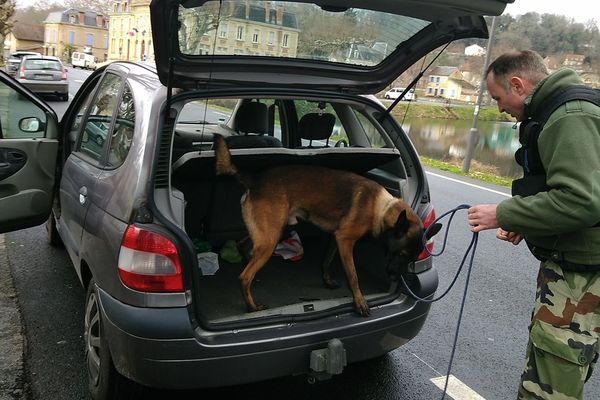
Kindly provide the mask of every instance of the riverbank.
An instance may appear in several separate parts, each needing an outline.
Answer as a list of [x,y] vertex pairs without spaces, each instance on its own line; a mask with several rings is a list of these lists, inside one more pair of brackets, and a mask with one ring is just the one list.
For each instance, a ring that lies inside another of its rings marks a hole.
[[465,173],[462,169],[462,159],[456,159],[449,162],[446,162],[421,156],[420,158],[422,163],[427,166],[441,170],[451,172],[460,176],[465,176],[482,181],[510,188],[513,178],[500,176],[497,172],[494,166],[482,164],[474,160],[472,161],[469,172]]
[[[397,120],[420,118],[418,119],[438,119],[461,120],[473,120],[475,105],[459,103],[452,103],[445,105],[438,103],[433,103],[423,100],[416,102],[400,102],[391,112]],[[505,113],[500,113],[497,106],[482,106],[480,110],[479,117],[479,121],[508,121],[513,122],[514,118]],[[390,105],[391,101],[383,100],[385,104]]]

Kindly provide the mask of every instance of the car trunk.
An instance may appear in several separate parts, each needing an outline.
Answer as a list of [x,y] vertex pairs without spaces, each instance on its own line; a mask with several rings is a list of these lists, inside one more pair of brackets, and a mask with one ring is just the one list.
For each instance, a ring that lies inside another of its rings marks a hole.
[[[214,176],[214,152],[208,151],[188,153],[173,164],[172,184],[185,198],[185,231],[197,249],[199,262],[195,274],[194,302],[200,320],[207,324],[237,325],[265,321],[261,317],[292,319],[317,317],[326,311],[353,312],[353,301],[332,235],[306,222],[287,227],[281,239],[286,239],[292,232],[296,233],[302,245],[303,255],[296,260],[286,259],[275,253],[257,274],[252,286],[256,301],[269,307],[265,311],[248,312],[240,288],[239,275],[247,263],[245,248],[250,248],[240,206],[240,201],[245,189],[232,177]],[[400,196],[401,190],[397,179],[389,179],[386,169],[389,165],[399,162],[397,149],[350,148],[311,150],[274,149],[253,154],[251,149],[231,150],[238,168],[259,169],[278,164],[316,164],[352,170],[370,177]],[[355,246],[354,255],[360,287],[370,301],[376,299],[390,301],[397,296],[396,285],[389,280],[385,271],[384,250],[379,240],[366,236]],[[322,277],[322,265],[331,258],[331,273],[340,286],[334,289],[325,287]],[[203,273],[208,247],[212,253],[218,254],[218,270],[212,274]],[[222,249],[228,243],[237,243],[242,260],[235,259],[238,253]]]

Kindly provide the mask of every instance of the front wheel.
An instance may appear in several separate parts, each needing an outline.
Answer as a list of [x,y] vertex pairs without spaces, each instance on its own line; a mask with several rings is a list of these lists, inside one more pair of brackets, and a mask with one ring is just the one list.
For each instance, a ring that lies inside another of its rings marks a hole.
[[91,400],[115,400],[136,399],[140,397],[142,387],[131,381],[118,373],[113,364],[102,318],[98,293],[94,279],[88,284],[85,307],[84,335],[86,366],[88,378],[88,387]]

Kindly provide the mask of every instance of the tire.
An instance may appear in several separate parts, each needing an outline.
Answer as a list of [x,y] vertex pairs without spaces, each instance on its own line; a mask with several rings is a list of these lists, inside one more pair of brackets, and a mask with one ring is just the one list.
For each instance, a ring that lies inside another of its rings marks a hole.
[[53,247],[63,247],[63,243],[57,230],[56,224],[56,220],[53,212],[52,211],[46,223],[47,237],[48,243]]
[[60,96],[61,100],[66,102],[67,101],[69,100],[69,96],[68,93]]
[[116,370],[113,363],[105,334],[104,323],[101,314],[97,288],[93,278],[89,283],[86,296],[84,320],[84,334],[86,369],[88,377],[88,388],[91,400],[114,400],[137,399],[142,396],[142,387],[121,375]]

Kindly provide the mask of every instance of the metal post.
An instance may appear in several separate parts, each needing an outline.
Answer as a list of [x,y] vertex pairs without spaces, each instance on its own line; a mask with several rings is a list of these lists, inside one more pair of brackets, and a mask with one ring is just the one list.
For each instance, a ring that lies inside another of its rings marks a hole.
[[484,91],[486,84],[485,76],[490,60],[492,44],[494,37],[496,22],[496,15],[492,19],[492,23],[490,31],[484,64],[482,73],[481,82],[478,93],[477,103],[474,112],[473,124],[470,130],[469,139],[465,156],[463,163],[463,172],[468,173],[470,168],[473,150],[478,133],[478,127],[477,129],[479,115]]

